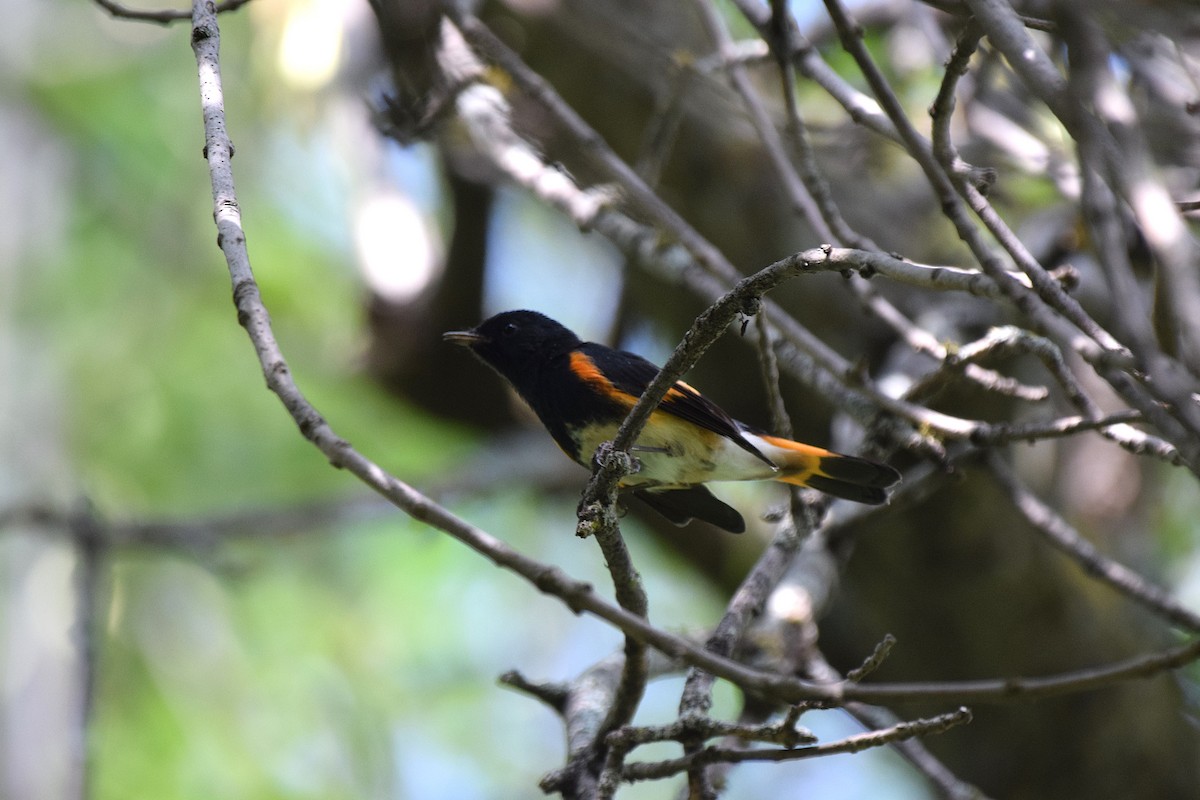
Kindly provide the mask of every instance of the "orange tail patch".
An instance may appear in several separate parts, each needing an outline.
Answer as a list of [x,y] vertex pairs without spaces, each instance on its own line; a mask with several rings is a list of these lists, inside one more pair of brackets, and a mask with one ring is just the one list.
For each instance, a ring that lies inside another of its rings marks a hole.
[[783,455],[784,461],[775,480],[793,485],[810,487],[840,498],[870,504],[881,504],[887,500],[886,488],[899,481],[899,473],[887,465],[860,457],[844,455],[817,447],[777,437],[761,436],[763,440],[783,451],[775,456]]

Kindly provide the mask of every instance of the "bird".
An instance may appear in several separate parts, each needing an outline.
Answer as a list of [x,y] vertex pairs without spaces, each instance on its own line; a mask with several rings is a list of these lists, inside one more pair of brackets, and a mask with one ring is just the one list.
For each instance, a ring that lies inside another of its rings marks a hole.
[[[678,380],[652,413],[631,450],[641,467],[621,480],[619,490],[631,493],[678,526],[699,518],[733,534],[745,531],[745,521],[738,511],[712,494],[705,484],[711,481],[771,480],[815,489],[839,498],[875,505],[887,502],[888,488],[900,481],[900,474],[888,465],[775,436],[738,421],[690,385]],[[465,347],[507,381],[536,415],[562,451],[579,464],[588,466],[597,447],[613,438],[628,413],[660,370],[658,366],[636,354],[581,339],[571,330],[544,314],[526,309],[498,313],[470,329],[443,333],[443,340]]]

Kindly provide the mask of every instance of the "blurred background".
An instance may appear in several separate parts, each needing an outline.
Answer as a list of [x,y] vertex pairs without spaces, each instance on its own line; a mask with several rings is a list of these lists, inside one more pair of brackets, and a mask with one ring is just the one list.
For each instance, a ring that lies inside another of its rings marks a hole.
[[[374,499],[303,440],[265,383],[237,320],[214,229],[189,28],[115,20],[88,1],[0,2],[0,388],[0,798],[482,798],[539,796],[537,779],[564,759],[562,724],[548,709],[495,683],[504,670],[564,681],[618,648],[621,638]],[[418,59],[435,18],[423,2],[396,4],[390,32],[407,31],[407,50],[386,39],[367,0],[256,0],[221,18],[226,107],[249,252],[278,336],[301,388],[338,432],[373,460],[514,546],[604,588],[609,583],[595,546],[570,534],[585,472],[562,457],[483,367],[438,337],[508,307],[541,309],[589,338],[620,344],[661,362],[705,302],[630,267],[610,244],[503,182],[451,131],[404,145],[388,137],[388,98],[423,95]],[[850,669],[889,631],[901,642],[880,678],[935,680],[1047,673],[1121,659],[1178,641],[1164,624],[1093,584],[1034,538],[988,479],[965,468],[913,508],[864,523],[821,639],[827,656]],[[1177,675],[1043,703],[978,709],[975,723],[928,743],[958,774],[996,797],[1190,797],[1199,789],[1193,667]],[[632,163],[648,153],[647,130],[671,95],[676,65],[713,49],[687,5],[513,0],[482,5],[481,15]],[[1192,608],[1200,607],[1200,491],[1186,472],[1136,458],[1096,436],[1009,450],[1022,475],[1104,550],[1158,580]],[[690,78],[677,135],[658,172],[661,195],[748,272],[818,242],[789,207],[738,101],[717,74]],[[799,95],[837,199],[851,224],[886,248],[929,263],[970,263],[912,162],[849,121],[826,95],[802,83]],[[998,205],[1044,261],[1084,265],[1084,298],[1099,317],[1110,298],[1087,294],[1087,245],[1077,241],[1077,212],[1063,200],[1046,120],[1002,76],[973,89],[990,100],[960,131],[975,161],[1003,169]],[[632,510],[623,527],[647,583],[653,621],[674,631],[711,627],[770,531],[761,521],[737,539],[695,526],[680,531]],[[739,767],[725,797],[927,798],[932,791],[892,753],[884,751],[791,764]],[[953,21],[925,4],[853,3],[915,119],[933,98],[954,33]],[[872,373],[893,357],[894,335],[833,275],[791,283],[777,298],[834,348]],[[742,343],[727,335],[688,378],[743,420],[768,423],[758,368]],[[890,298],[929,328],[964,342],[1008,318],[989,304],[882,287]],[[587,183],[589,170],[536,107],[514,94],[515,114],[549,157]],[[1194,117],[1161,115],[1162,149],[1187,189],[1200,160]],[[784,382],[799,438],[829,443],[834,409],[811,388]],[[793,2],[793,13],[833,67],[861,84],[815,3]],[[1014,420],[1030,413],[1012,401],[962,391],[938,400],[959,416]],[[681,680],[655,683],[638,722],[672,720]],[[737,486],[718,490],[751,516],[785,498],[769,488]],[[825,739],[860,730],[835,711],[803,718]],[[1168,5],[1141,23],[1151,39],[1188,8]],[[735,717],[741,700],[722,684],[714,715]],[[1177,75],[1160,73],[1163,87],[1195,100],[1200,92]],[[626,786],[620,797],[669,797],[662,784]],[[732,8],[719,4],[738,39],[754,33]],[[1046,378],[1024,361],[1005,366],[1033,383]],[[1194,12],[1176,40],[1194,48]]]

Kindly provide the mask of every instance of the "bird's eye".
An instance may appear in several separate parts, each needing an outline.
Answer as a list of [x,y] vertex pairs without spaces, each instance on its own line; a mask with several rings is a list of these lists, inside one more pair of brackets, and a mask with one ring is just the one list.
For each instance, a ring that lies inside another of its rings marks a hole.
[[518,325],[510,322],[504,325],[501,331],[503,336],[511,336],[515,334],[518,330]]

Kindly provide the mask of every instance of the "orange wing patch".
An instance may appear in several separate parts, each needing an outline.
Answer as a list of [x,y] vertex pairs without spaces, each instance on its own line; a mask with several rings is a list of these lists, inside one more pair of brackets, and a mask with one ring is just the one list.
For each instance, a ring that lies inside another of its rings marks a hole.
[[689,396],[696,397],[700,397],[700,393],[688,384],[682,381],[677,381],[674,386],[666,392],[665,399],[681,399]]
[[[569,357],[569,368],[579,378],[596,388],[605,396],[631,409],[638,398],[616,387],[602,372],[591,357],[580,351],[573,351]],[[682,381],[678,381],[667,392],[664,399],[681,399],[689,396],[700,397],[700,393],[690,385]]]
[[635,405],[637,398],[615,387],[589,356],[579,351],[575,351],[570,354],[569,361],[569,368],[576,376],[596,389],[606,397],[629,409]]

